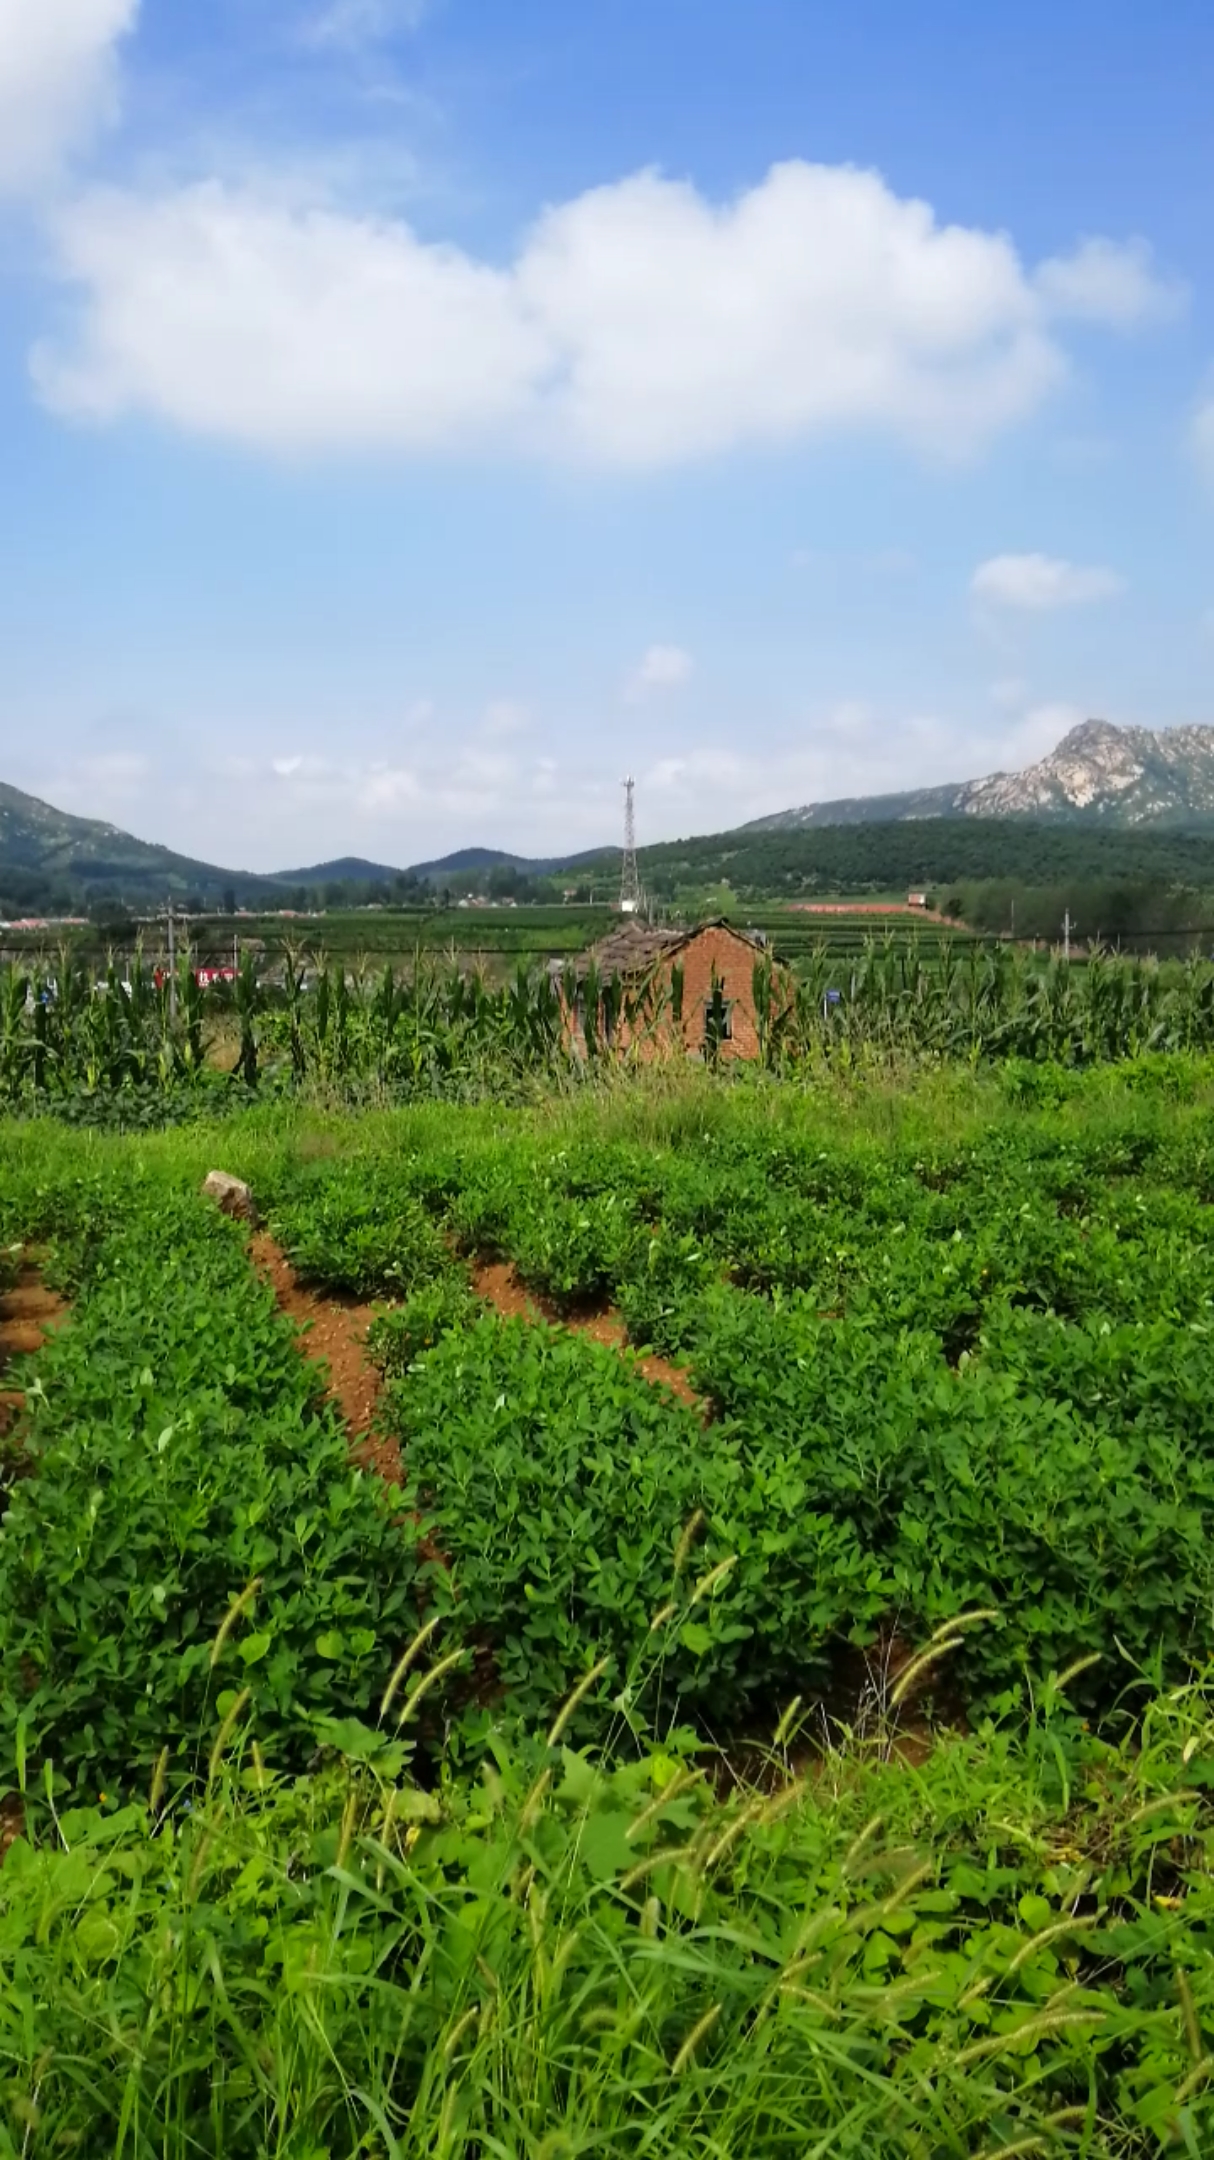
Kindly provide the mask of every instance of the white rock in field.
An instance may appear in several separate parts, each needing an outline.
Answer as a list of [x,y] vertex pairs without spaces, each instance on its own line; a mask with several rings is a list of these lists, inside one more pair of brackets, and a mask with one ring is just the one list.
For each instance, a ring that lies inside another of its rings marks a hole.
[[213,1171],[207,1175],[202,1188],[203,1193],[214,1201],[223,1213],[255,1225],[258,1219],[256,1206],[249,1185],[236,1177],[222,1171]]

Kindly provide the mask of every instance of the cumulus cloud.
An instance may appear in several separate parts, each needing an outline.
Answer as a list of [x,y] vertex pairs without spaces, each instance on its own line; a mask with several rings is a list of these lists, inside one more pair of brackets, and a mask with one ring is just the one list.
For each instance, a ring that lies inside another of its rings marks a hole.
[[1082,566],[1038,553],[1000,555],[983,562],[973,574],[970,591],[976,599],[999,607],[1031,611],[1047,611],[1094,603],[1116,596],[1124,589],[1124,580],[1117,572],[1103,566]]
[[105,419],[138,407],[202,433],[281,448],[395,445],[417,449],[458,439],[467,444],[518,417],[545,355],[542,336],[511,304],[509,278],[453,250],[424,246],[404,224],[377,224],[322,211],[302,212],[208,183],[153,201],[116,191],[95,192],[64,213],[61,230],[65,269],[93,296],[76,352],[35,354],[35,376],[49,403],[87,419]]
[[134,25],[140,0],[0,0],[0,195],[25,193],[53,180],[70,150],[116,113],[117,101],[116,51],[122,38]]
[[1122,331],[1175,318],[1184,309],[1188,295],[1183,283],[1157,272],[1149,245],[1140,239],[1121,244],[1099,237],[1086,239],[1071,255],[1049,259],[1038,269],[1035,284],[1051,316],[1084,320]]
[[789,161],[724,205],[652,170],[635,174],[545,210],[508,264],[489,263],[455,246],[421,239],[404,220],[366,216],[216,179],[158,194],[95,189],[63,209],[57,227],[60,268],[79,305],[65,339],[34,354],[35,378],[46,402],[64,414],[99,422],[142,411],[189,430],[278,451],[505,449],[644,467],[849,428],[881,429],[935,453],[964,454],[1033,411],[1067,372],[1051,318],[1067,310],[1121,323],[1150,275],[1136,254],[1127,268],[1113,244],[1095,242],[1033,279],[1006,235],[938,222],[927,203],[897,196],[875,172]]
[[646,651],[636,668],[630,673],[625,687],[628,700],[635,702],[652,692],[679,687],[691,677],[694,665],[692,656],[680,646],[656,643]]

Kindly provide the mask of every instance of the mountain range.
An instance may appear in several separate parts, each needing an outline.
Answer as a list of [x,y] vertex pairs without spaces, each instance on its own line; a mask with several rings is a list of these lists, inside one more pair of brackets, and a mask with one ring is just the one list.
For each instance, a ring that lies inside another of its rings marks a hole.
[[[749,839],[850,826],[879,827],[939,820],[955,831],[959,821],[1030,822],[1036,827],[1101,827],[1113,843],[1118,832],[1170,829],[1196,835],[1214,832],[1214,726],[1187,726],[1159,732],[1091,720],[1071,730],[1050,755],[1022,771],[896,794],[838,800],[786,809],[716,838],[722,863],[739,862]],[[562,858],[533,859],[490,848],[469,847],[403,871],[352,856],[267,876],[221,868],[140,840],[103,821],[76,817],[0,782],[0,913],[45,912],[106,900],[152,909],[170,897],[211,907],[299,905],[304,895],[322,886],[448,882],[506,866],[533,875],[609,864],[614,851],[604,848]],[[656,867],[688,848],[701,856],[711,841],[662,844],[641,854]],[[923,876],[949,875],[929,864],[933,849],[923,835]]]

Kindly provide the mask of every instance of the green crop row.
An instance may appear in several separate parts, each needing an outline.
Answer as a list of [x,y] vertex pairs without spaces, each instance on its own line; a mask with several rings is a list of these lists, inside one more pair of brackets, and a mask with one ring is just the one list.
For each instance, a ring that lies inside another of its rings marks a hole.
[[[12,1786],[51,1761],[63,1790],[120,1789],[145,1780],[167,1747],[173,1784],[195,1776],[201,1734],[244,1693],[259,1736],[284,1764],[307,1760],[324,1717],[367,1711],[416,1625],[425,1584],[414,1531],[401,1531],[401,1497],[350,1463],[347,1436],[266,1288],[252,1272],[240,1233],[196,1198],[134,1171],[123,1180],[88,1177],[45,1186],[10,1181],[1,1210],[7,1232],[51,1242],[51,1272],[74,1293],[71,1320],[16,1377],[31,1382],[29,1427],[0,1535],[0,1782]],[[234,1606],[241,1626],[223,1632]]]

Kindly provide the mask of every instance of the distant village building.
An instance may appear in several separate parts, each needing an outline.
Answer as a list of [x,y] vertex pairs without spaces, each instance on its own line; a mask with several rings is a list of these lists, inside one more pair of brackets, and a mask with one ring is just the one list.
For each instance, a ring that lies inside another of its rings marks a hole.
[[646,925],[632,918],[614,929],[575,964],[579,1004],[569,1023],[575,1048],[586,1050],[586,995],[590,982],[597,981],[600,996],[616,984],[621,1000],[620,1011],[613,1010],[609,996],[604,1027],[614,1049],[635,1049],[646,1058],[681,1050],[690,1057],[711,1052],[724,1060],[757,1058],[760,1053],[760,1032],[754,993],[754,968],[765,959],[765,942],[717,920],[685,931]]

